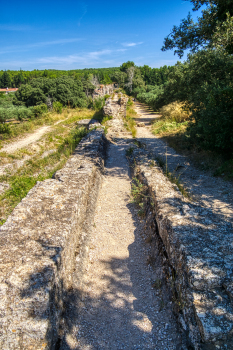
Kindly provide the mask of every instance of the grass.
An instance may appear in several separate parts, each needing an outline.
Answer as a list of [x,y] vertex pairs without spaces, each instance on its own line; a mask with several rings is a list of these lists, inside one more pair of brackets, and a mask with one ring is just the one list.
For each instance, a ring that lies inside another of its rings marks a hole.
[[92,118],[94,113],[93,110],[76,108],[77,109],[64,108],[61,114],[54,112],[50,112],[43,116],[39,118],[34,119],[25,121],[23,121],[19,124],[9,124],[10,130],[10,134],[0,134],[0,138],[1,142],[0,146],[2,146],[2,142],[5,140],[13,141],[17,137],[23,135],[28,132],[31,132],[40,127],[44,125],[52,125],[56,122],[58,122],[68,118],[67,124],[68,123],[70,124],[79,119]]
[[133,138],[137,137],[136,136],[136,123],[134,118],[136,117],[137,113],[134,109],[129,106],[128,104],[126,112],[126,116],[124,118],[124,125],[127,130],[132,133]]
[[72,130],[68,136],[64,138],[62,143],[60,143],[55,152],[47,156],[42,158],[38,155],[27,161],[25,165],[12,175],[8,174],[0,176],[0,182],[7,182],[11,187],[0,196],[1,203],[0,214],[1,214],[0,223],[3,224],[6,220],[6,219],[15,207],[27,194],[30,189],[35,185],[37,181],[42,181],[45,179],[51,178],[55,172],[63,167],[67,160],[74,150],[76,146],[85,135],[87,132],[85,128],[76,129]]
[[184,186],[180,181],[180,175],[176,176],[175,173],[172,173],[167,170],[167,172],[165,174],[168,178],[170,181],[171,182],[175,184],[176,185],[183,196],[191,200],[192,198],[190,194]]
[[155,122],[152,127],[152,131],[154,135],[159,135],[161,136],[173,133],[184,132],[185,132],[188,125],[188,123],[187,121],[180,123],[175,122],[177,121],[167,120],[160,120],[156,122]]
[[147,189],[145,185],[140,182],[138,178],[134,177],[132,181],[131,194],[132,199],[131,202],[135,204],[138,208],[138,214],[141,218],[145,217],[146,209],[146,199],[148,198],[147,193]]
[[[28,154],[31,158],[25,162],[23,166],[14,171],[10,171],[1,176],[0,177],[0,182],[6,183],[10,185],[10,188],[0,195],[0,224],[3,224],[14,208],[27,194],[30,189],[35,185],[37,181],[42,181],[45,179],[51,178],[56,171],[62,168],[73,151],[82,138],[88,131],[84,128],[78,128],[76,124],[78,120],[88,118],[103,119],[101,112],[96,112],[92,110],[80,109],[71,110],[67,109],[65,113],[59,114],[51,113],[48,122],[52,124],[56,121],[61,120],[61,123],[54,125],[52,131],[44,135],[36,145],[35,150],[31,147],[18,150],[12,154],[1,153],[1,165],[10,164],[15,161],[22,159]],[[54,152],[44,156],[44,153],[50,150],[54,150]]]
[[180,103],[176,109],[174,103],[164,107],[158,112],[162,114],[162,118],[152,124],[152,130],[153,134],[162,139],[171,147],[175,149],[179,153],[188,157],[193,163],[197,167],[201,170],[210,171],[213,176],[219,176],[223,177],[227,180],[233,180],[233,158],[227,158],[223,155],[219,154],[215,152],[203,149],[199,146],[196,139],[191,138],[187,131],[189,121],[188,120],[191,116],[184,110],[184,115],[178,113],[182,105]]

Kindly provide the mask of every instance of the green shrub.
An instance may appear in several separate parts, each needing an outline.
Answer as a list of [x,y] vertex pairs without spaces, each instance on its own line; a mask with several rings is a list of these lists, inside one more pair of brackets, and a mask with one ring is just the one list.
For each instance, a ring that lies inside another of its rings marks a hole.
[[41,104],[33,107],[34,114],[36,117],[40,117],[48,112],[48,108],[46,104]]
[[93,106],[94,110],[99,110],[103,108],[105,100],[102,98],[100,97],[96,99],[93,101]]
[[53,110],[57,113],[61,114],[62,112],[63,106],[60,102],[56,101],[58,102],[54,102],[53,105]]
[[11,130],[9,125],[7,124],[0,124],[0,134],[11,134]]

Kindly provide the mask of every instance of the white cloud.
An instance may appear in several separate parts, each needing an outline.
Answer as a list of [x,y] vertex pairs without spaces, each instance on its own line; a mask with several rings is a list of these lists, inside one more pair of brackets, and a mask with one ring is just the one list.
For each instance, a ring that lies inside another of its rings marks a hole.
[[131,43],[123,43],[122,45],[126,47],[132,47],[143,44],[143,42],[139,42],[135,43],[133,42]]

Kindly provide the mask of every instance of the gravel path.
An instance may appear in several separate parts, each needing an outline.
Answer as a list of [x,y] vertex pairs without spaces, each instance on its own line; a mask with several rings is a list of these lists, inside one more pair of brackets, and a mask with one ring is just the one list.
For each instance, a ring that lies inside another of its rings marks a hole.
[[138,349],[156,349],[160,350],[173,349],[183,349],[180,335],[177,329],[177,325],[172,313],[172,307],[165,285],[159,291],[152,287],[153,282],[161,277],[162,266],[158,264],[154,270],[147,263],[149,249],[142,237],[143,233],[144,222],[139,220],[137,216],[137,210],[130,200],[131,184],[129,174],[129,167],[125,154],[128,144],[125,139],[118,139],[115,143],[110,145],[104,182],[99,197],[96,210],[88,260],[80,294],[81,300],[73,300],[69,306],[67,315],[70,332],[66,334],[61,349],[103,350]]
[[224,221],[233,223],[233,187],[231,183],[219,178],[211,176],[211,174],[198,169],[191,165],[189,159],[185,156],[177,154],[174,149],[167,147],[165,142],[153,135],[150,130],[150,122],[159,117],[159,116],[149,112],[141,104],[137,103],[134,105],[139,116],[138,121],[142,120],[145,121],[145,127],[137,128],[137,139],[147,146],[146,147],[154,153],[155,157],[166,159],[166,151],[167,153],[167,162],[169,171],[173,173],[178,177],[185,187],[194,197],[195,201],[202,207],[208,209],[206,216],[215,214],[215,219],[220,223]]

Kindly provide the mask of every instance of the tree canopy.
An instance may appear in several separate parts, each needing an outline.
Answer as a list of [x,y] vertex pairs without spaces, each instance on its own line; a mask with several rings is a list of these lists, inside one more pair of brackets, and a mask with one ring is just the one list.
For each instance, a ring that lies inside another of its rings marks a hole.
[[206,6],[202,11],[202,15],[198,18],[197,22],[194,22],[190,13],[188,14],[187,18],[183,19],[179,26],[174,26],[170,34],[165,38],[163,48],[162,46],[162,51],[171,50],[175,49],[174,54],[178,54],[180,58],[184,55],[184,50],[189,49],[193,52],[196,52],[199,48],[215,46],[216,42],[216,33],[221,31],[221,34],[228,32],[227,37],[227,41],[225,48],[228,53],[233,53],[233,36],[232,29],[233,17],[231,21],[229,20],[233,15],[233,8],[232,0],[185,0],[193,3],[193,11],[198,11],[202,6]]
[[23,84],[18,90],[15,94],[15,98],[14,103],[24,105],[28,107],[37,105],[42,104],[46,102],[48,95],[53,101],[57,101],[61,103],[65,106],[69,105],[72,107],[86,107],[87,103],[87,99],[82,82],[71,77],[65,77],[67,76],[53,79],[43,78],[34,79],[28,84]]
[[0,88],[4,88],[11,87],[11,78],[8,72],[6,71],[4,71],[4,72],[0,78]]

